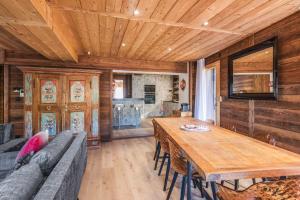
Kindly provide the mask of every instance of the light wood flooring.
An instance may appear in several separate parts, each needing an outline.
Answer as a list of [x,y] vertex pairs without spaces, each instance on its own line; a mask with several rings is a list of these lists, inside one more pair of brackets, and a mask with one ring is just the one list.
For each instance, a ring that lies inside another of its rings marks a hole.
[[123,129],[125,128],[117,129],[117,128],[113,130],[112,139],[125,139],[130,138],[145,137],[152,136],[154,135],[153,131],[152,118],[145,118],[147,119],[142,119],[140,127],[134,128],[136,127],[131,128]]
[[[157,170],[153,171],[154,164],[153,157],[155,141],[153,137],[147,137],[145,138],[140,138],[119,140],[115,140],[111,142],[102,144],[101,148],[94,150],[89,150],[87,167],[82,182],[79,196],[79,200],[162,200],[166,199],[167,193],[162,191],[165,172],[165,167],[161,176],[157,176]],[[178,200],[180,195],[180,185],[181,177],[178,177],[177,182],[171,197],[172,200]],[[200,192],[193,189],[193,200],[200,200]],[[168,188],[169,188],[173,172],[169,178]]]

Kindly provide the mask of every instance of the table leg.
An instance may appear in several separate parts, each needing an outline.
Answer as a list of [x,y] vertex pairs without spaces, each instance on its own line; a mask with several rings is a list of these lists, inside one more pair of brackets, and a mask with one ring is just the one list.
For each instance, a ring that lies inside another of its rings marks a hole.
[[217,200],[218,199],[217,196],[217,185],[215,181],[212,181],[211,184],[211,188],[212,192],[213,200]]
[[190,162],[188,160],[187,165],[187,200],[191,200],[192,199],[191,188],[192,172],[192,166]]

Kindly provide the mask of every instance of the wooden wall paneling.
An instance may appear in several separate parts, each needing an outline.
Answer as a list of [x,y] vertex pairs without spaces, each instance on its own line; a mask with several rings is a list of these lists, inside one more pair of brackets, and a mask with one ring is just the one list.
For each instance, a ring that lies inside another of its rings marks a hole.
[[3,113],[4,109],[3,111],[4,108],[3,106],[4,104],[4,92],[3,88],[4,90],[3,84],[4,86],[3,71],[3,65],[0,65],[0,84],[1,82],[0,87],[0,123],[3,123],[4,111]]
[[5,60],[5,50],[1,49],[0,50],[0,64],[4,64]]
[[112,129],[112,83],[113,75],[112,70],[103,71],[103,74],[101,74],[100,79],[100,136],[102,141],[111,141]]
[[21,70],[20,70],[15,66],[10,66],[9,69],[9,74],[7,75],[9,78],[9,90],[8,94],[9,100],[9,106],[8,111],[9,117],[8,121],[14,124],[14,134],[17,136],[23,136],[24,132],[24,98],[19,96],[19,93],[15,92],[14,91],[15,88],[24,88],[23,85],[23,74]]
[[[245,134],[269,143],[270,138],[274,138],[277,145],[286,149],[299,153],[300,151],[300,105],[300,51],[300,11],[258,32],[207,58],[205,62],[210,63],[220,59],[221,63],[221,95],[223,98],[221,105],[221,126],[230,129],[235,126],[238,132]],[[228,56],[248,47],[266,40],[274,36],[278,36],[279,60],[279,90],[278,101],[256,101],[227,99],[228,91],[228,84],[227,80],[228,76]]]
[[196,80],[197,66],[197,62],[189,62],[188,70],[189,74],[189,97],[190,111],[192,111],[194,116],[195,95],[196,91]]
[[8,123],[9,122],[10,114],[10,90],[11,92],[10,83],[11,85],[10,78],[10,70],[8,65],[4,65],[3,68],[3,121],[4,123]]

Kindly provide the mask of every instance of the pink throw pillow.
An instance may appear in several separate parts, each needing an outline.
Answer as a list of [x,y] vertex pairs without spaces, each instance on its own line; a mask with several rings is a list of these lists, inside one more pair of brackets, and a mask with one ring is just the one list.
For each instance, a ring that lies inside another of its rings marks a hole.
[[48,132],[43,131],[36,134],[28,140],[19,152],[16,158],[16,163],[21,163],[24,158],[25,158],[31,155],[31,156],[35,153],[39,151],[41,149],[46,145],[48,144],[48,140],[49,136]]

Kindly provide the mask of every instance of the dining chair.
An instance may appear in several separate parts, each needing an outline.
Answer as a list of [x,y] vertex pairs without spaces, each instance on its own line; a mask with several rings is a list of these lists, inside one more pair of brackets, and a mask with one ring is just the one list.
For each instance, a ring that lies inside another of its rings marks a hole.
[[[180,196],[180,200],[183,200],[185,195],[185,190],[187,178],[187,171],[186,167],[187,165],[187,161],[183,155],[179,147],[170,140],[169,140],[168,144],[169,144],[170,153],[171,167],[174,172],[173,178],[171,184],[167,197],[167,200],[169,200],[171,196],[174,187],[178,176],[178,174],[182,175],[181,192]],[[198,173],[193,171],[192,176],[192,180],[194,184],[194,187],[198,187],[201,193],[202,198],[204,196],[203,195],[202,179]]]
[[168,135],[159,125],[158,128],[158,133],[160,142],[161,150],[163,151],[163,155],[162,160],[158,174],[158,176],[160,176],[164,165],[166,160],[167,160],[167,166],[165,178],[164,184],[163,191],[167,191],[166,190],[168,179],[170,168],[170,152],[168,139]]
[[300,178],[298,177],[296,178],[288,178],[288,179],[269,182],[263,182],[257,183],[242,191],[236,191],[226,187],[219,185],[217,194],[219,199],[222,200],[272,200],[284,200],[282,199],[291,200],[296,200],[300,199]]
[[158,169],[157,168],[157,166],[160,154],[161,146],[160,147],[159,131],[159,126],[157,122],[156,123],[155,119],[152,120],[154,131],[154,136],[156,144],[154,156],[153,160],[155,160],[155,163],[154,170]]

